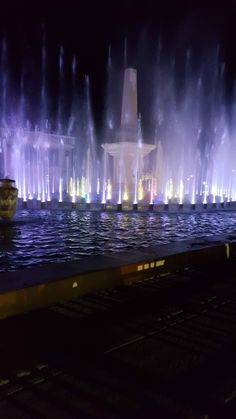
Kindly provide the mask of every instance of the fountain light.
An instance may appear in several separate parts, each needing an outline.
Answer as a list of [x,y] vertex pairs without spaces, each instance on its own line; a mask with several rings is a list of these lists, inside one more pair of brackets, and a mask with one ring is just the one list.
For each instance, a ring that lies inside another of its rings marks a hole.
[[121,174],[119,177],[119,186],[118,199],[118,203],[117,201],[118,205],[120,205],[122,204],[122,200],[121,198],[122,194],[121,179]]
[[85,198],[85,185],[86,181],[84,177],[85,176],[82,176],[81,181],[81,192],[80,194],[82,198]]
[[107,181],[107,200],[111,200],[112,198],[112,186],[109,178]]
[[24,181],[23,186],[23,201],[26,202],[27,200],[26,189],[26,185]]
[[183,180],[181,178],[180,182],[179,191],[179,204],[181,205],[183,204],[184,188]]
[[90,194],[88,194],[86,198],[86,203],[89,204],[91,203]]
[[164,196],[164,204],[167,205],[168,205],[168,190],[166,185]]
[[141,201],[143,200],[144,195],[143,188],[143,184],[142,179],[139,179],[138,186],[138,200]]
[[68,192],[71,197],[73,196],[73,180],[71,176],[69,179]]
[[64,178],[60,177],[59,186],[59,202],[62,202],[63,198],[62,200],[63,186],[63,179]]
[[[106,125],[107,143],[103,144],[104,158],[100,163],[96,146],[96,133],[90,100],[89,77],[85,79],[85,95],[80,97],[81,113],[78,121],[72,109],[69,121],[64,123],[66,117],[62,113],[62,107],[65,60],[66,55],[61,47],[58,56],[59,90],[59,100],[57,121],[48,121],[49,102],[46,87],[46,47],[42,42],[41,83],[39,89],[41,96],[40,114],[35,127],[27,120],[26,107],[27,96],[21,82],[19,100],[13,118],[9,122],[8,113],[11,103],[7,103],[10,93],[9,78],[1,63],[2,73],[2,90],[0,94],[1,101],[0,154],[3,175],[15,178],[20,197],[25,201],[34,199],[51,201],[52,197],[60,201],[71,196],[73,202],[79,195],[89,203],[95,197],[105,204],[108,199],[120,203],[131,200],[135,205],[148,197],[150,204],[164,200],[165,204],[174,197],[182,204],[185,196],[189,196],[191,204],[195,204],[198,196],[205,205],[211,195],[213,204],[219,198],[222,203],[225,196],[228,201],[236,199],[236,186],[234,157],[236,146],[235,128],[236,110],[232,105],[232,124],[230,125],[224,100],[223,89],[223,78],[217,77],[219,72],[214,70],[215,78],[214,83],[208,83],[207,63],[203,63],[199,74],[189,71],[185,76],[181,98],[177,97],[178,83],[173,66],[163,66],[160,59],[158,66],[158,71],[153,78],[153,102],[148,110],[151,122],[150,126],[142,132],[141,118],[138,114],[137,91],[137,73],[134,68],[125,69],[122,98],[121,117],[116,130],[117,115],[108,100],[107,106]],[[208,113],[209,124],[205,124],[204,113],[206,95],[214,102],[213,111]],[[76,61],[73,57],[71,72],[73,91],[76,91]],[[79,132],[78,139],[64,133],[73,132],[74,119]],[[221,67],[214,59],[211,63],[216,70]],[[48,133],[53,124],[59,128],[53,133]],[[149,145],[145,138],[145,130],[151,140]],[[113,69],[109,64],[109,72]]]
[[79,197],[80,195],[80,181],[78,177],[76,179],[76,196]]
[[123,196],[123,201],[128,201],[129,200],[128,189],[127,191],[127,186],[125,186]]
[[44,185],[42,191],[42,195],[41,202],[43,202],[44,204],[45,200],[45,194]]
[[102,201],[102,204],[106,204],[106,191],[107,185],[105,179],[103,182],[103,188],[102,199],[101,203]]
[[173,181],[171,177],[169,180],[168,190],[168,194],[167,192],[168,199],[171,199],[173,196]]
[[98,178],[97,181],[97,185],[96,192],[98,196],[100,193],[100,178]]

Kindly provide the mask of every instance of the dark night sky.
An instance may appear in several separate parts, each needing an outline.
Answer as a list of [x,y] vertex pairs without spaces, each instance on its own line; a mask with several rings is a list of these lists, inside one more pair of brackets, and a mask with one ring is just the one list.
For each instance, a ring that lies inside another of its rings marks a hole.
[[135,52],[145,36],[150,54],[156,46],[158,37],[161,34],[165,44],[174,51],[193,45],[196,49],[212,44],[220,43],[222,47],[221,58],[227,62],[227,78],[232,79],[236,74],[236,27],[235,23],[236,11],[236,1],[204,1],[178,0],[174,1],[162,0],[131,1],[127,0],[114,1],[102,0],[98,1],[84,0],[53,0],[29,1],[25,0],[17,1],[8,0],[1,5],[0,32],[10,40],[11,48],[11,60],[16,69],[23,53],[26,56],[34,53],[41,44],[41,26],[43,22],[46,28],[50,54],[57,56],[59,42],[64,44],[67,56],[77,53],[80,73],[89,73],[91,78],[93,105],[95,110],[99,108],[104,94],[105,72],[108,47],[110,42],[117,57],[122,55],[122,47],[125,35],[128,39],[129,65],[136,65],[143,57]]

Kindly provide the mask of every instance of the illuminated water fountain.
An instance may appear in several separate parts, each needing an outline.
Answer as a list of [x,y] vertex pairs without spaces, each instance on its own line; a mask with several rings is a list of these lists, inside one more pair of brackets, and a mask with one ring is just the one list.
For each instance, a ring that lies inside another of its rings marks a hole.
[[72,159],[72,154],[74,147],[74,138],[37,131],[33,131],[19,128],[6,128],[1,130],[0,134],[1,138],[1,168],[3,168],[3,177],[11,177],[15,179],[19,192],[19,197],[25,201],[29,200],[36,199],[42,202],[51,201],[54,197],[60,202],[63,198],[63,193],[69,180],[70,173],[66,173],[65,169],[68,164],[67,161]]
[[[33,125],[27,118],[27,109],[30,105],[27,101],[25,84],[27,84],[23,71],[20,83],[20,95],[18,103],[12,112],[10,100],[10,83],[8,73],[7,49],[5,40],[2,44],[2,56],[0,68],[3,75],[1,85],[2,91],[0,108],[1,112],[0,143],[0,177],[15,179],[19,192],[18,197],[25,203],[38,202],[44,205],[48,202],[53,201],[61,202],[65,201],[74,203],[79,200],[90,202],[94,194],[94,187],[97,183],[97,169],[93,161],[97,161],[96,152],[95,136],[90,103],[89,78],[85,78],[78,108],[76,77],[77,70],[75,56],[72,60],[71,71],[72,88],[74,93],[71,103],[71,112],[67,120],[63,112],[64,104],[64,51],[61,45],[58,56],[58,101],[56,117],[53,124],[49,122],[48,116],[51,112],[48,108],[47,77],[46,71],[47,57],[45,39],[43,39],[41,55],[41,70],[40,109],[37,124]],[[75,130],[75,124],[79,125]]]
[[[33,127],[25,117],[26,111],[26,99],[24,89],[25,81],[23,75],[21,78],[19,103],[16,111],[10,113],[8,99],[10,96],[10,88],[8,78],[6,41],[3,41],[2,50],[1,71],[3,75],[2,82],[1,118],[2,126],[0,129],[0,172],[2,178],[11,178],[15,180],[19,192],[18,197],[25,202],[35,199],[43,203],[56,199],[61,202],[68,191],[67,186],[73,173],[73,153],[75,146],[75,138],[62,132],[61,126],[60,101],[58,108],[58,129],[54,132],[50,132],[46,112],[46,91],[45,78],[46,54],[45,45],[42,46],[42,82],[40,96],[41,110],[38,124]],[[59,55],[59,68],[60,78],[62,77],[63,65],[63,50],[61,47]]]
[[[1,91],[0,164],[0,178],[13,178],[19,191],[19,198],[26,204],[32,202],[45,204],[52,201],[61,203],[66,202],[77,206],[99,204],[105,206],[142,207],[172,204],[179,205],[216,204],[236,200],[236,108],[233,103],[227,104],[224,93],[224,66],[219,63],[218,53],[213,53],[195,70],[192,64],[191,55],[188,51],[183,61],[181,77],[178,72],[173,57],[168,60],[162,56],[160,48],[152,75],[147,81],[141,74],[139,82],[143,84],[146,91],[151,91],[148,104],[142,109],[142,96],[138,98],[137,79],[137,69],[127,67],[123,73],[123,88],[119,88],[116,110],[108,103],[106,119],[107,123],[106,129],[97,133],[90,101],[90,81],[87,75],[78,88],[76,59],[72,56],[70,78],[72,95],[69,110],[65,116],[64,96],[65,84],[65,66],[64,51],[61,46],[58,55],[58,100],[56,116],[54,123],[50,122],[47,87],[47,52],[43,38],[41,57],[40,110],[36,125],[28,121],[27,114],[28,106],[25,85],[27,81],[22,72],[19,100],[13,111],[8,102],[10,98],[6,42],[2,43],[1,74]],[[109,53],[108,70],[112,71],[111,55]],[[148,129],[143,122],[148,120],[150,125]],[[142,110],[142,119],[137,109]],[[115,91],[114,85],[109,94]]]
[[[135,69],[126,69],[124,77],[121,118],[121,123],[112,134],[112,140],[102,145],[105,151],[104,164],[105,179],[102,198],[103,202],[111,199],[119,204],[129,201],[135,205],[147,203],[154,205],[163,204],[184,205],[213,204],[213,206],[236,200],[236,167],[234,158],[236,150],[236,108],[226,100],[224,86],[224,65],[219,62],[219,53],[218,49],[209,54],[208,59],[196,69],[193,68],[190,51],[187,51],[182,67],[181,77],[176,68],[173,56],[168,60],[161,58],[161,49],[159,49],[155,70],[152,74],[152,80],[144,80],[146,90],[152,90],[152,100],[144,111],[150,114],[149,120],[153,128],[149,132],[149,142],[143,141],[141,118],[137,118],[137,78]],[[113,170],[109,169],[109,155],[113,157]]]
[[[119,203],[130,201],[137,205],[138,200],[143,201],[144,197],[143,187],[144,175],[144,158],[157,146],[145,143],[142,139],[141,126],[137,116],[137,74],[135,69],[129,68],[125,70],[124,78],[122,103],[121,122],[120,128],[116,134],[115,142],[102,144],[104,151],[113,157],[113,174],[112,179],[113,195],[108,186],[110,181],[107,180],[107,186],[103,190],[103,203],[105,203],[106,199],[111,200],[112,198]],[[152,200],[152,191],[149,195],[147,199]],[[105,170],[105,183],[107,178],[106,168]],[[107,161],[107,156],[105,156],[104,161]]]
[[153,161],[153,175],[157,182],[157,186],[154,193],[156,202],[177,202],[181,204],[188,202],[194,205],[200,202],[204,204],[210,202],[214,204],[226,201],[236,200],[235,152],[236,148],[235,114],[234,97],[233,104],[226,100],[224,88],[224,65],[219,62],[218,50],[209,55],[197,71],[192,68],[191,52],[187,52],[184,65],[184,77],[180,88],[178,84],[178,77],[173,59],[169,62],[168,71],[159,54],[155,76],[155,82],[153,112],[153,119],[155,126],[154,141],[156,145],[156,154]]

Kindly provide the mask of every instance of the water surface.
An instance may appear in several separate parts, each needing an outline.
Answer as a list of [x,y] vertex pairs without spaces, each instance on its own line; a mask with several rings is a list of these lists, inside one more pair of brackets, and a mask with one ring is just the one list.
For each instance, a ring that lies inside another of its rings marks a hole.
[[116,252],[127,249],[147,247],[161,243],[167,243],[202,236],[236,232],[236,212],[223,212],[184,214],[127,213],[59,211],[51,211],[47,210],[35,211],[24,210],[17,213],[13,221],[8,224],[0,223],[0,272],[27,267],[38,264],[77,260],[93,254],[99,254],[110,252]]

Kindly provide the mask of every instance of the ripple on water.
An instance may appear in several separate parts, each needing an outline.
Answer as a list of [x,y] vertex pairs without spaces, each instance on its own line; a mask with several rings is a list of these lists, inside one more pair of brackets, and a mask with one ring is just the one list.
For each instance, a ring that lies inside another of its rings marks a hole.
[[225,233],[236,233],[236,213],[204,213],[188,214],[102,213],[79,213],[67,211],[24,211],[18,212],[13,222],[6,224],[0,223],[0,271],[5,271],[23,268],[38,264],[59,262],[73,260],[78,260],[92,254],[101,254],[105,252],[117,252],[122,250],[144,248],[162,243],[167,243],[197,237]]

